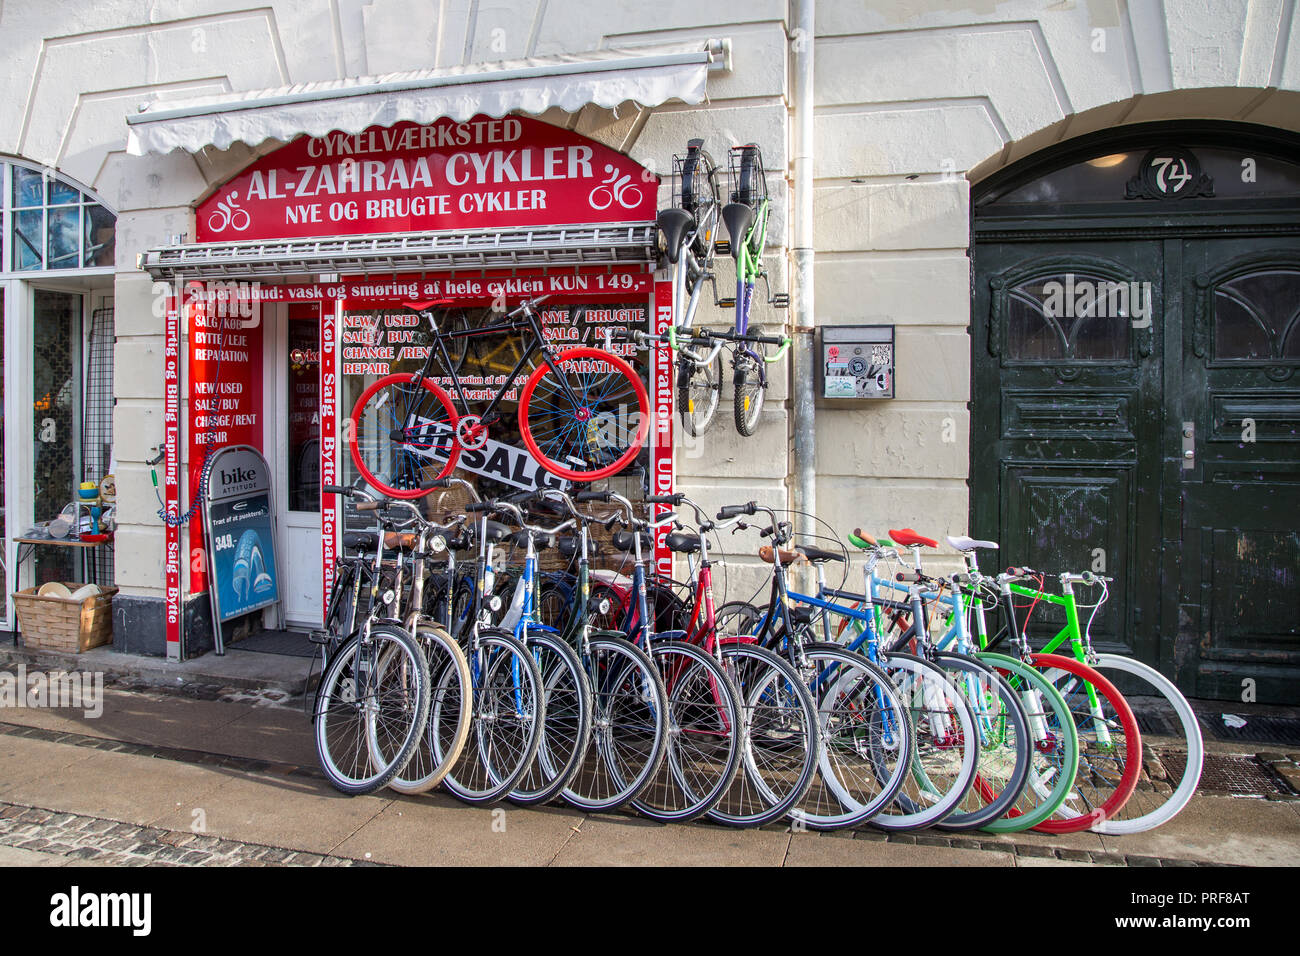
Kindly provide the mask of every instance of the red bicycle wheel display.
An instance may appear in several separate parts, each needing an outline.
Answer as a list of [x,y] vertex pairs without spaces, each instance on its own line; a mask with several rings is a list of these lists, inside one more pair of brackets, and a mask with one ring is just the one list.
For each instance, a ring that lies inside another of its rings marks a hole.
[[454,436],[459,417],[447,393],[433,381],[408,374],[390,374],[373,383],[358,397],[348,421],[349,429],[348,440],[351,457],[361,476],[380,493],[392,498],[415,499],[430,493],[419,486],[425,482],[451,474],[461,450]]
[[[1047,676],[1067,703],[1079,732],[1080,759],[1075,778],[1075,797],[1069,798],[1053,817],[1033,828],[1037,831],[1058,834],[1086,830],[1118,813],[1135,789],[1142,766],[1142,746],[1140,732],[1131,708],[1113,684],[1094,669],[1072,658],[1053,654],[1033,654],[1028,662]],[[1094,691],[1100,713],[1095,712],[1087,692],[1089,684]],[[1077,799],[1087,804],[1083,807],[1069,806]]]
[[536,368],[525,384],[518,407],[520,431],[526,447],[544,469],[570,481],[590,482],[618,473],[636,458],[649,432],[649,405],[646,390],[635,370],[622,359],[598,348],[580,347],[562,353]]

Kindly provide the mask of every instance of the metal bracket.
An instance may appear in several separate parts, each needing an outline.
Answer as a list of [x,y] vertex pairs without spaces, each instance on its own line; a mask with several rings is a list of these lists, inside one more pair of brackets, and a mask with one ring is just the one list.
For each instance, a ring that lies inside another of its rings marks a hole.
[[1182,425],[1182,456],[1181,463],[1183,471],[1194,469],[1195,465],[1195,430],[1194,423],[1184,421]]

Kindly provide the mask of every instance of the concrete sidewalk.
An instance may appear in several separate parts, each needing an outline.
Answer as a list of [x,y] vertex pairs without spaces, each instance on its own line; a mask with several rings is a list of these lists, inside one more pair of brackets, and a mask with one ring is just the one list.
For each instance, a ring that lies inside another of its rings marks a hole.
[[468,808],[444,793],[405,798],[389,792],[350,798],[333,791],[318,770],[309,724],[303,710],[220,700],[193,700],[162,693],[106,690],[102,715],[93,719],[76,710],[0,708],[0,862],[32,864],[319,865],[629,864],[1050,866],[1055,865],[1300,865],[1300,802],[1199,795],[1177,819],[1152,832],[1126,837],[919,833],[888,835],[867,829],[822,835],[775,826],[740,832],[707,824],[663,825],[624,814],[590,815],[564,808]]

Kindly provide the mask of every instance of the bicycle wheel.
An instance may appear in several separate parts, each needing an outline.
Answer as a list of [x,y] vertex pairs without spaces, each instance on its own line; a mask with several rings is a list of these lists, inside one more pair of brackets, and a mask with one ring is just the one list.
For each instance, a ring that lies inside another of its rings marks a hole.
[[720,350],[710,363],[700,364],[683,355],[679,359],[677,386],[677,400],[685,434],[695,437],[703,435],[713,422],[719,403],[722,386],[722,365]]
[[1001,817],[1014,806],[1028,780],[1032,758],[1032,744],[1027,713],[1010,684],[989,665],[962,654],[939,652],[934,655],[935,663],[947,672],[973,709],[979,750],[976,775],[970,788],[955,810],[938,825],[943,829],[959,831],[976,829]]
[[744,733],[741,770],[718,804],[707,813],[712,820],[732,826],[756,827],[782,818],[804,797],[816,774],[820,749],[820,737],[816,705],[794,668],[775,654],[753,644],[723,639],[720,649],[725,669],[740,691],[743,710],[742,729]]
[[[476,805],[491,805],[506,796],[520,781],[536,757],[545,716],[544,688],[536,659],[519,641],[504,632],[483,630],[467,655],[471,674],[473,720],[469,740],[443,780],[444,787],[461,800]],[[456,718],[451,696],[438,695],[446,704],[434,707],[429,718],[434,721],[435,757],[440,760],[449,752]]]
[[[762,360],[748,353],[753,350],[759,357],[766,353],[765,347],[754,343],[738,343],[734,363],[734,396],[733,407],[736,430],[743,436],[752,436],[757,430],[761,416],[766,390],[763,378]],[[762,335],[762,328],[755,325],[748,328],[749,334]],[[746,298],[752,297],[753,285],[746,288]]]
[[[1186,806],[1195,792],[1203,766],[1204,748],[1201,729],[1194,713],[1176,686],[1159,672],[1144,663],[1115,654],[1099,654],[1092,666],[1122,690],[1126,701],[1168,724],[1169,734],[1144,734],[1143,770],[1132,794],[1120,809],[1092,827],[1096,833],[1120,835],[1145,831],[1169,821]],[[1159,753],[1153,745],[1159,740]]]
[[738,691],[717,660],[699,647],[675,641],[662,641],[652,644],[652,657],[663,679],[667,695],[669,723],[667,758],[648,786],[631,804],[641,813],[654,819],[675,822],[690,821],[706,813],[721,800],[738,772],[741,753],[741,710]]
[[[1078,763],[1078,738],[1073,718],[1063,698],[1041,673],[1016,658],[991,652],[981,652],[976,655],[978,659],[994,667],[1010,684],[1022,701],[1028,718],[1032,743],[1031,764],[1026,784],[1012,807],[1000,818],[988,822],[983,829],[990,832],[1019,832],[1033,827],[1049,818],[1072,791]],[[981,779],[977,776],[975,787],[981,786]]]
[[587,482],[617,474],[637,457],[650,429],[646,389],[632,367],[615,355],[598,349],[582,347],[562,352],[549,363],[544,362],[528,377],[517,409],[524,444],[545,470],[569,480]]
[[369,484],[389,498],[415,499],[430,493],[420,487],[422,483],[451,474],[461,450],[454,437],[458,416],[447,393],[430,379],[414,380],[410,374],[393,374],[378,380],[361,393],[350,415],[348,440],[351,456],[358,471]]
[[615,588],[605,584],[595,584],[591,588],[588,604],[588,621],[593,629],[603,631],[620,631],[626,614],[626,609],[623,603],[623,597]]
[[591,637],[588,641],[587,667],[593,687],[593,730],[580,770],[561,795],[571,806],[588,811],[603,811],[620,808],[639,795],[658,773],[666,753],[668,734],[668,701],[663,682],[652,660],[638,647],[619,637]]
[[588,748],[592,731],[592,692],[590,682],[577,654],[557,636],[543,632],[530,632],[525,645],[538,663],[544,692],[545,714],[537,756],[509,796],[512,803],[525,806],[537,805],[547,802],[564,790],[579,771]]
[[973,784],[978,765],[979,745],[973,710],[955,683],[941,667],[922,658],[900,653],[892,653],[879,664],[895,683],[910,713],[914,729],[915,744],[909,773],[893,802],[872,818],[871,825],[888,830],[908,830],[932,826],[954,812]]
[[752,635],[763,619],[763,610],[748,602],[732,601],[719,606],[715,612],[715,627],[720,634],[733,635]]
[[454,732],[448,734],[447,744],[439,759],[435,738],[435,721],[429,720],[408,763],[389,783],[390,788],[401,793],[412,794],[427,792],[439,784],[463,749],[471,723],[471,678],[468,664],[461,649],[441,627],[423,626],[417,627],[416,636],[424,652],[436,702],[431,701],[431,707],[445,708],[447,720],[452,720],[458,706],[460,716]]
[[[411,636],[396,626],[376,625],[351,640],[335,655],[322,678],[313,720],[314,737],[320,765],[333,786],[343,792],[354,795],[374,792],[388,783],[406,765],[420,739],[430,712],[430,691],[427,668],[421,649]],[[377,663],[386,661],[382,674]]]
[[1033,654],[1027,662],[1043,673],[1065,700],[1078,733],[1080,755],[1073,788],[1054,816],[1035,827],[1038,831],[1059,834],[1085,830],[1117,815],[1134,790],[1142,763],[1141,735],[1130,707],[1111,682],[1091,667],[1063,655]]
[[802,647],[802,676],[816,703],[822,738],[817,778],[791,814],[795,826],[818,830],[832,830],[867,822],[891,802],[903,785],[913,756],[914,734],[908,709],[894,684],[882,670],[862,656],[833,644],[813,643]]

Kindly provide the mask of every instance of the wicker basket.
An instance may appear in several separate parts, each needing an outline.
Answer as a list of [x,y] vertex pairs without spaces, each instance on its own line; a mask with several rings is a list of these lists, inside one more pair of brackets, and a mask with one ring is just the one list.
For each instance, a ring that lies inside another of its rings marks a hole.
[[[37,594],[38,588],[25,589],[12,595],[17,612],[24,646],[32,648],[77,653],[112,641],[112,600],[118,589],[114,587],[104,587],[100,594],[79,601]],[[74,591],[83,585],[67,582],[69,590]]]

